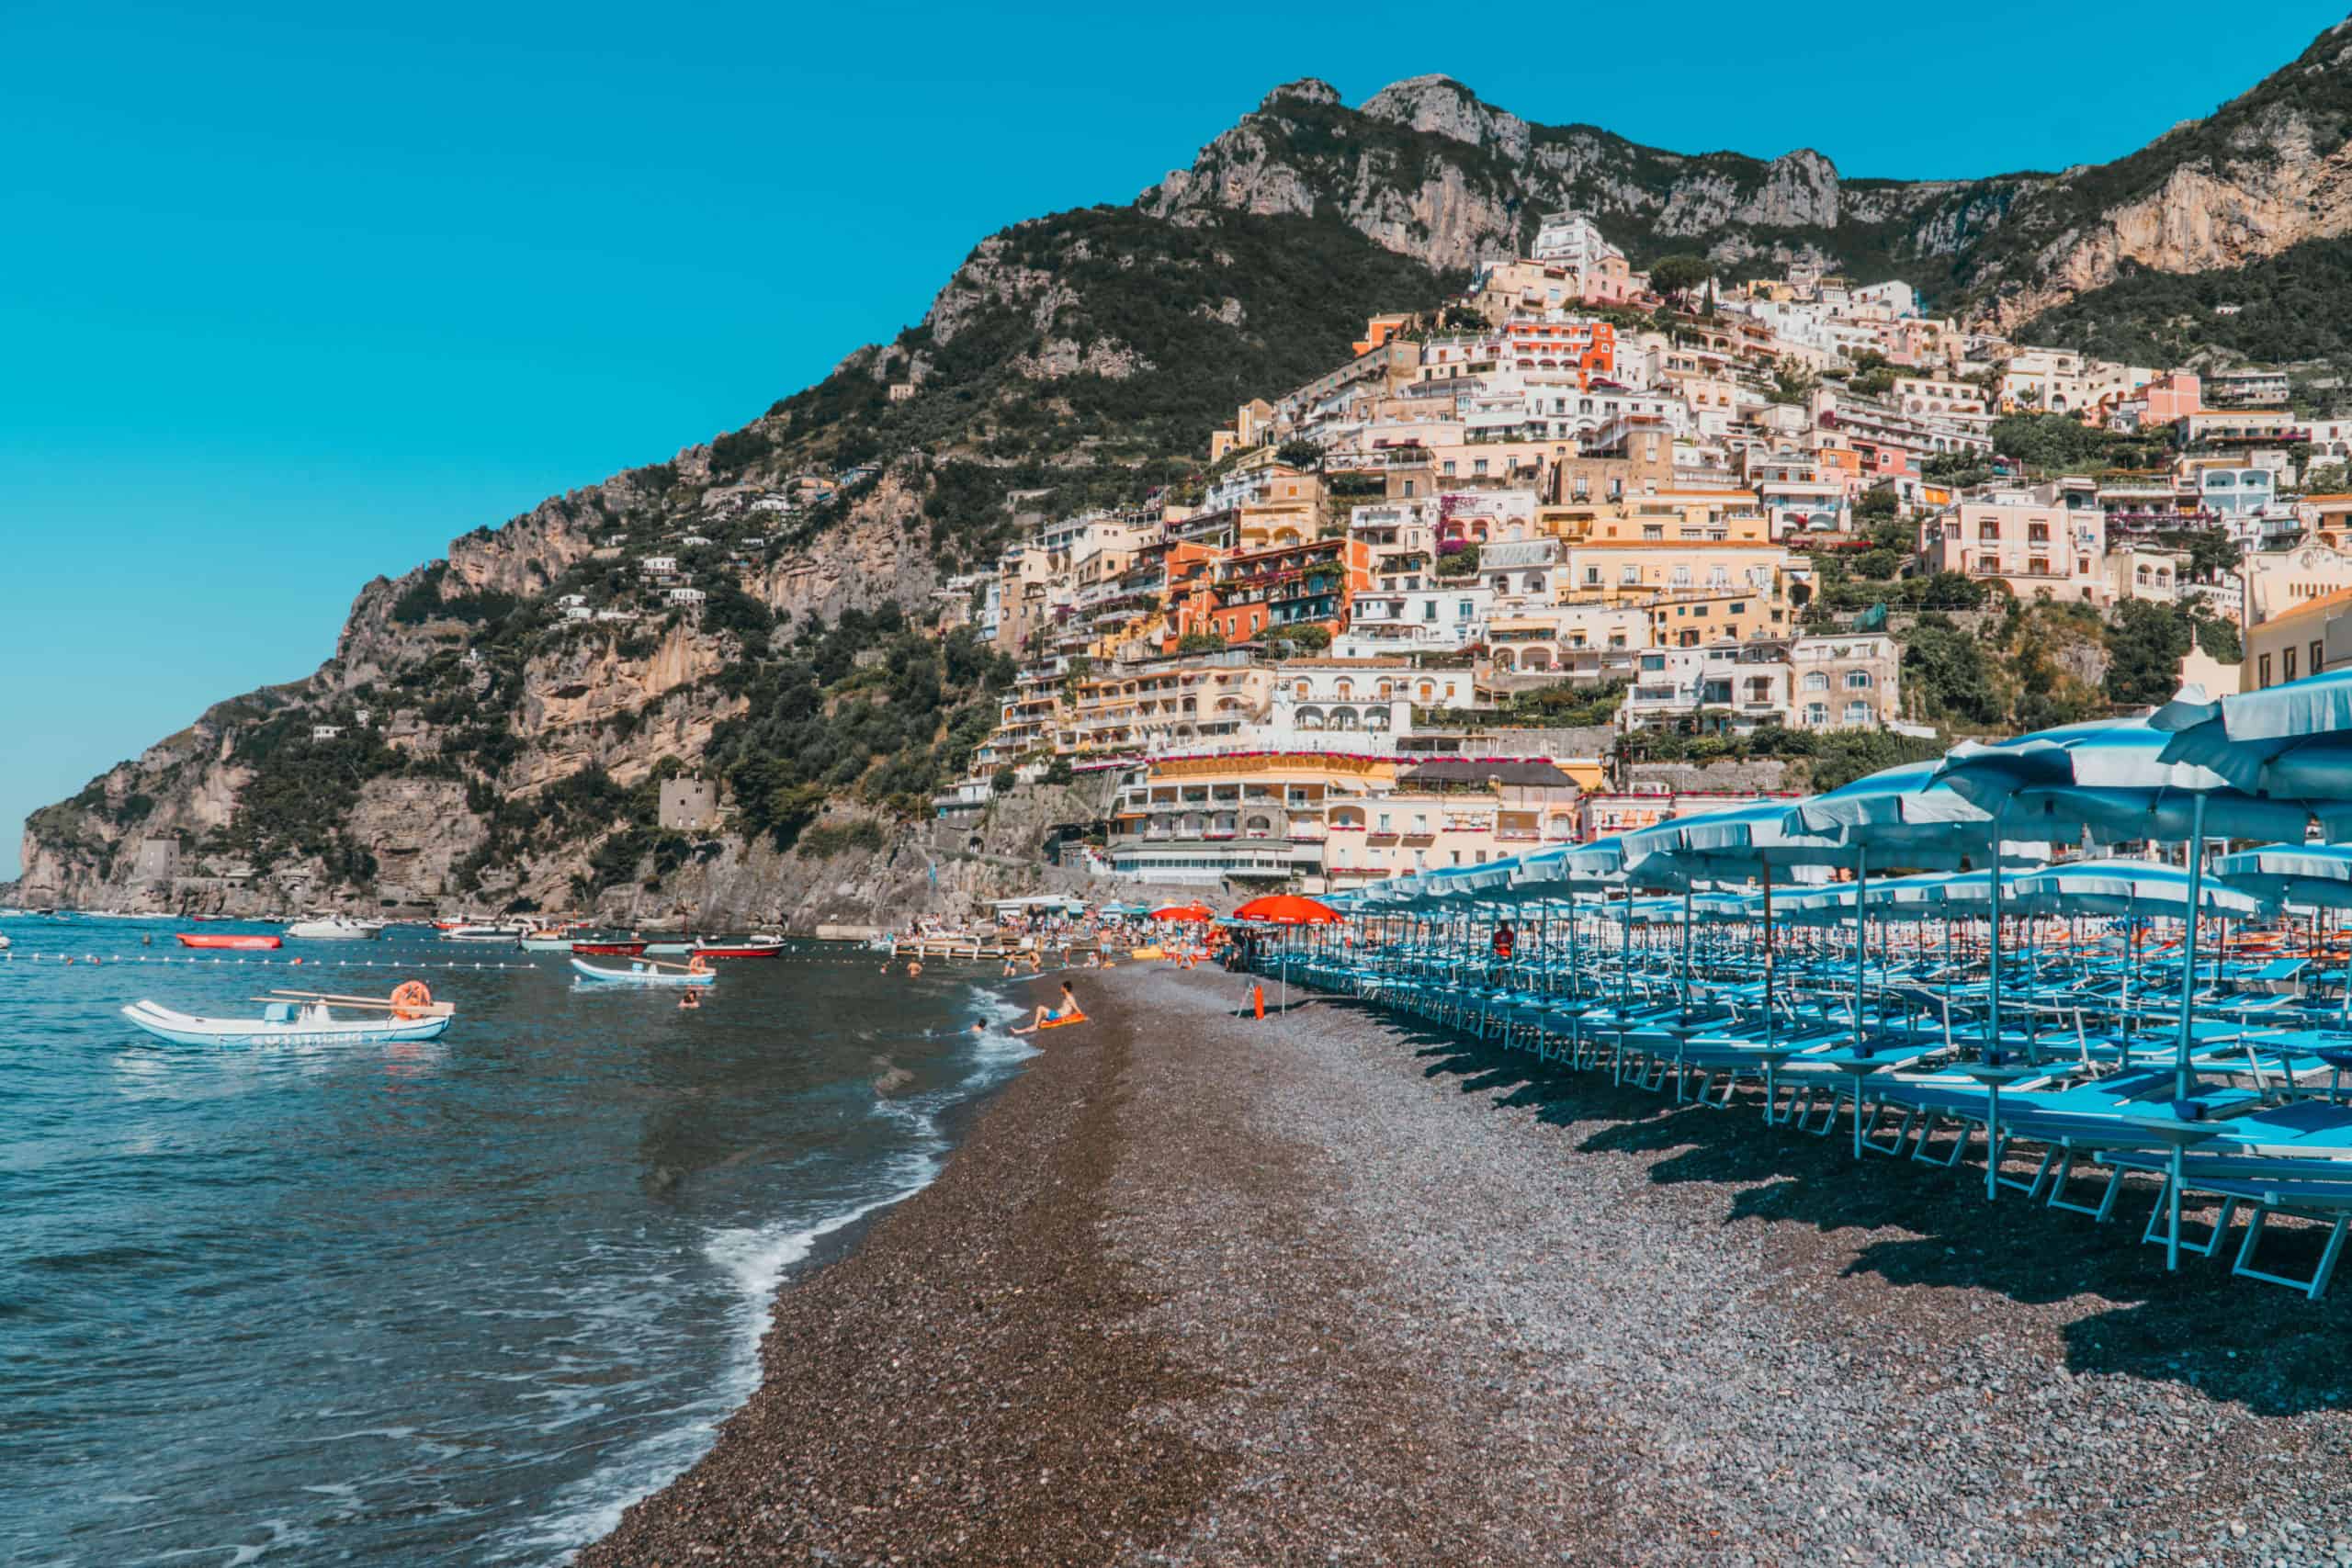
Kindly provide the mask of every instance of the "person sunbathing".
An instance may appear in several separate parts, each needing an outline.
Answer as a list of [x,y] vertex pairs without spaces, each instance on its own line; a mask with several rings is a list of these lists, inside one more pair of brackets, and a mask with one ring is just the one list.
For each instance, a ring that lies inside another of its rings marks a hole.
[[1064,982],[1057,1004],[1051,1006],[1041,1004],[1036,1008],[1035,1018],[1029,1027],[1014,1027],[1011,1032],[1023,1034],[1036,1032],[1048,1024],[1079,1021],[1084,1018],[1069,984]]

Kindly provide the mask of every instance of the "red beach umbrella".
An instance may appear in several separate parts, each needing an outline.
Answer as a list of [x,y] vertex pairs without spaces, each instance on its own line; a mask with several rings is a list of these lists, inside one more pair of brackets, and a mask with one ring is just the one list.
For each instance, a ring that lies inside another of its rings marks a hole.
[[1198,923],[1206,923],[1215,919],[1214,912],[1203,905],[1195,904],[1171,905],[1150,911],[1150,918],[1156,920]]
[[[1288,927],[1336,923],[1343,919],[1339,912],[1313,898],[1287,894],[1262,897],[1243,904],[1234,912],[1236,920]],[[1282,968],[1282,1011],[1287,1012],[1287,962]],[[1284,945],[1286,960],[1288,938],[1285,933]]]
[[1339,912],[1315,899],[1296,895],[1272,895],[1249,901],[1237,909],[1234,918],[1238,920],[1289,926],[1337,923],[1343,919]]

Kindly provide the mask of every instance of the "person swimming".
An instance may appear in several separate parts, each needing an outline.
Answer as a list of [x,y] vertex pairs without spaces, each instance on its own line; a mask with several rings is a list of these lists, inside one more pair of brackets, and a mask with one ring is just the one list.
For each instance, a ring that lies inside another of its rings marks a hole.
[[1034,1032],[1048,1024],[1080,1021],[1084,1017],[1069,983],[1062,983],[1058,1002],[1051,1007],[1041,1003],[1036,1009],[1035,1015],[1031,1024],[1025,1028],[1015,1027],[1011,1032],[1017,1034]]

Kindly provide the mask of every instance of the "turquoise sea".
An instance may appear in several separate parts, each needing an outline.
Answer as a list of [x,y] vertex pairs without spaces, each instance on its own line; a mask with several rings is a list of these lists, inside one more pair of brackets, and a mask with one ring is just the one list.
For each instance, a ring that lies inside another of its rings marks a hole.
[[[937,1172],[958,1111],[1030,1054],[1001,1028],[1014,1010],[967,974],[880,975],[874,955],[808,944],[778,959],[729,963],[701,1010],[681,1012],[674,993],[576,990],[561,956],[447,942],[419,930],[368,942],[294,942],[278,954],[188,962],[163,920],[0,919],[0,1562],[31,1564],[558,1562],[698,1456],[757,1380],[756,1345],[777,1282],[850,1239],[857,1220],[922,1188]],[[167,1044],[135,1031],[116,1010],[143,996],[187,1012],[255,1015],[261,990],[286,986],[379,995],[413,976],[459,1007],[453,1030],[431,1045],[203,1048]]]

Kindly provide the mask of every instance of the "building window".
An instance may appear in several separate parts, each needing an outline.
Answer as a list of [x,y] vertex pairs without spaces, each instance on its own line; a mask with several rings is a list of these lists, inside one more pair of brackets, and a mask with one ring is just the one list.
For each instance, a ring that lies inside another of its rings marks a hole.
[[1825,671],[1810,671],[1804,677],[1803,689],[1808,692],[1826,691],[1830,685],[1829,678]]
[[2299,650],[2290,645],[2282,650],[2282,665],[2283,682],[2291,682],[2298,679],[2298,669]]
[[2258,687],[2267,688],[2271,682],[2271,656],[2266,652],[2258,657]]
[[1858,670],[1850,671],[1847,674],[1845,683],[1849,690],[1868,690],[1874,684],[1870,671]]
[[2309,671],[2311,674],[2316,675],[2323,672],[2324,662],[2323,641],[2315,640],[2309,645]]
[[1864,702],[1857,701],[1848,703],[1845,712],[1846,721],[1849,725],[1866,724],[1871,716],[1870,705]]

